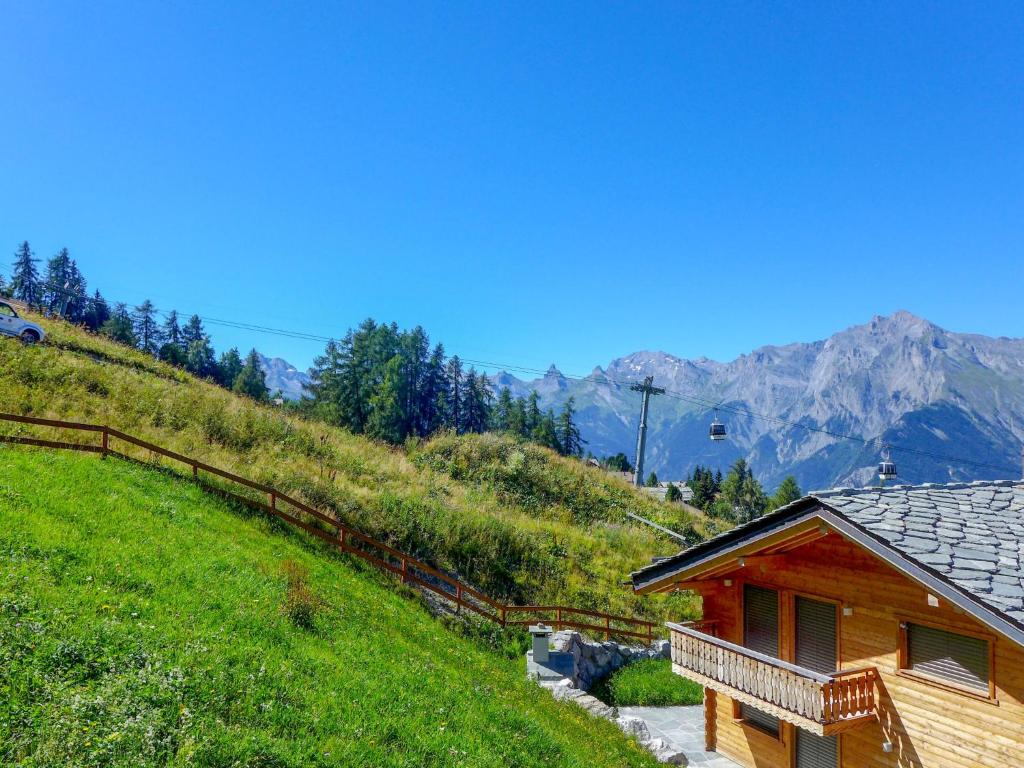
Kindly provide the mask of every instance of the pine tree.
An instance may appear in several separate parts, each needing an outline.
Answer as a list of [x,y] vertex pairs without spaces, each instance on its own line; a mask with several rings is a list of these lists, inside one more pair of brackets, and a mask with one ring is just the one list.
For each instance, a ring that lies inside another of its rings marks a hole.
[[784,506],[797,500],[802,497],[802,493],[794,477],[790,475],[785,478],[769,501],[767,511],[771,511]]
[[475,369],[471,367],[465,377],[463,404],[463,411],[464,431],[468,433],[481,433],[487,430],[489,421],[492,396],[488,379],[482,374],[477,376]]
[[265,374],[261,366],[259,353],[253,348],[248,355],[242,370],[236,378],[233,384],[232,389],[235,393],[250,397],[258,401],[267,401],[268,393]]
[[721,501],[731,510],[737,522],[742,523],[748,522],[764,514],[767,504],[767,499],[761,486],[754,476],[745,459],[739,458],[732,466],[728,475],[723,481],[721,487]]
[[136,343],[133,324],[126,305],[122,302],[117,304],[113,313],[102,325],[100,331],[113,340],[122,344],[135,347]]
[[682,494],[679,488],[673,483],[669,483],[666,489],[665,501],[670,502],[675,502],[681,500]]
[[515,399],[509,411],[508,424],[508,432],[519,437],[526,437],[528,432],[526,428],[527,418],[526,407],[526,403],[524,399],[520,397]]
[[190,343],[186,351],[184,363],[186,370],[201,378],[214,379],[218,374],[214,351],[205,333],[201,338]]
[[187,350],[183,343],[183,339],[178,317],[176,310],[170,310],[162,329],[163,343],[160,348],[159,355],[160,359],[173,365],[184,366],[187,356]]
[[543,419],[543,415],[539,405],[539,394],[534,390],[530,393],[525,410],[524,437],[530,438],[540,426]]
[[460,358],[456,355],[449,359],[446,369],[448,388],[447,406],[446,410],[449,421],[447,425],[457,433],[462,433],[463,422],[462,403],[464,396],[462,367]]
[[558,439],[555,419],[553,411],[549,409],[540,419],[538,425],[534,428],[531,439],[538,444],[556,451],[561,452],[562,447]]
[[89,310],[90,301],[87,294],[87,283],[76,262],[72,258],[69,268],[69,277],[70,289],[64,309],[64,315],[70,322],[78,324],[85,323]]
[[97,289],[92,299],[87,300],[87,309],[83,319],[89,331],[99,332],[100,330],[110,317],[110,310],[105,300]]
[[43,295],[38,272],[35,265],[38,261],[35,257],[29,245],[28,241],[24,241],[15,253],[15,260],[12,273],[11,292],[12,297],[23,302],[31,308],[41,308],[43,300]]
[[490,428],[495,431],[502,432],[509,432],[513,412],[515,405],[509,387],[503,387],[498,396],[495,406],[492,410]]
[[563,455],[575,457],[581,455],[585,441],[582,440],[579,428],[575,421],[574,397],[570,396],[563,405],[558,422],[558,436]]
[[0,297],[6,297],[9,295],[6,282],[4,276],[0,273]]
[[233,347],[222,354],[217,365],[217,380],[224,388],[231,388],[235,380],[241,372],[244,366],[238,349]]
[[188,349],[193,342],[208,339],[201,320],[198,315],[192,315],[184,327],[181,332],[183,346]]
[[43,287],[43,305],[47,313],[52,316],[64,316],[65,307],[73,290],[72,283],[71,259],[67,248],[62,248],[58,253],[48,260],[47,265],[46,281]]
[[657,487],[659,482],[657,475],[653,470],[648,476],[645,483],[647,487]]
[[141,305],[135,307],[134,329],[138,347],[143,352],[156,356],[159,352],[161,336],[160,331],[156,318],[157,310],[150,300],[146,299]]
[[403,422],[405,415],[402,408],[403,392],[403,381],[402,358],[397,354],[387,364],[383,378],[370,400],[371,409],[366,432],[373,437],[394,444],[400,443],[406,435]]

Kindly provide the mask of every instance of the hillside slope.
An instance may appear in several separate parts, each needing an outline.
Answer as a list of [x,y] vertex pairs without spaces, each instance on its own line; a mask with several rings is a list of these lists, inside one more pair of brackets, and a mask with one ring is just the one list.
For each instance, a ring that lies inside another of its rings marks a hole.
[[[653,759],[607,724],[525,682],[521,660],[505,660],[440,626],[416,600],[402,597],[376,571],[369,571],[260,517],[254,517],[170,475],[119,460],[18,448],[0,448],[0,699],[0,763],[47,766],[465,766],[654,766]],[[308,587],[321,605],[309,630],[295,625],[284,611],[286,561],[308,570]]]
[[[0,342],[0,411],[102,423],[285,491],[334,514],[351,526],[472,582],[495,598],[518,603],[561,603],[659,618],[685,616],[690,606],[683,597],[638,599],[619,582],[653,556],[673,552],[677,545],[625,520],[626,511],[670,521],[675,527],[704,533],[703,522],[640,494],[602,473],[548,454],[542,463],[547,474],[566,478],[555,483],[555,495],[515,497],[420,460],[410,460],[406,453],[234,395],[134,351],[61,323],[45,321],[53,343],[26,348],[14,342]],[[511,466],[523,455],[537,459],[537,450],[507,442],[504,461]],[[595,498],[611,499],[585,515],[565,513]],[[38,430],[4,424],[0,431],[39,435]]]

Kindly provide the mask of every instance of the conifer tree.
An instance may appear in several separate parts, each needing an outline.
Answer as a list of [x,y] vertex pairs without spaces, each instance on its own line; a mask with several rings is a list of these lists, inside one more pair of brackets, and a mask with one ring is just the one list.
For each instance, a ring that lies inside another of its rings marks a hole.
[[235,380],[241,372],[244,365],[239,353],[238,349],[233,347],[222,354],[217,365],[217,379],[220,384],[226,388],[231,388]]
[[15,254],[15,260],[12,273],[11,292],[12,297],[23,302],[31,308],[41,308],[43,300],[42,288],[36,266],[37,261],[27,240],[22,242]]
[[143,352],[155,356],[159,353],[161,336],[156,317],[157,310],[150,300],[146,299],[141,305],[135,307],[134,329],[138,347]]
[[171,310],[168,314],[162,329],[162,335],[163,343],[160,348],[159,353],[160,359],[173,365],[184,366],[187,358],[187,350],[184,345],[182,334],[176,310]]
[[133,323],[126,304],[122,302],[116,305],[114,311],[101,327],[100,332],[117,342],[134,347],[136,343]]
[[106,301],[97,289],[94,294],[93,298],[88,300],[85,314],[83,318],[87,328],[91,331],[96,332],[100,330],[110,317],[110,311]]
[[0,273],[0,297],[5,297],[9,296],[6,282],[4,276]]
[[217,367],[214,352],[207,336],[204,335],[200,338],[191,342],[187,348],[184,363],[186,370],[199,377],[213,379],[217,376]]
[[462,408],[464,396],[462,367],[460,358],[456,355],[449,359],[446,370],[447,374],[448,389],[447,406],[446,410],[449,421],[447,425],[454,430],[457,434],[461,434],[463,430],[463,415]]
[[530,438],[540,426],[543,419],[543,415],[539,405],[539,395],[534,389],[530,394],[525,408],[524,436]]
[[654,471],[651,471],[648,476],[645,483],[647,487],[657,487],[659,482],[657,475]]
[[538,444],[556,451],[560,453],[562,448],[558,439],[555,419],[553,411],[550,409],[543,414],[538,424],[534,429],[532,435],[532,440]]
[[802,493],[795,479],[792,475],[788,475],[779,486],[774,494],[769,501],[767,512],[784,506],[797,500],[802,497]]
[[581,455],[585,441],[582,440],[579,428],[575,421],[574,397],[570,396],[563,405],[558,422],[558,436],[563,455],[575,457]]
[[46,279],[43,288],[43,307],[50,316],[64,316],[64,309],[73,290],[72,283],[71,259],[67,248],[63,248],[47,261]]
[[386,365],[383,378],[370,400],[371,409],[366,432],[375,438],[396,444],[402,441],[406,435],[403,427],[404,415],[402,407],[403,393],[403,381],[402,358],[396,354]]
[[267,401],[268,393],[265,374],[260,363],[259,353],[253,348],[247,356],[242,370],[236,378],[231,389],[236,393],[246,396],[258,401]]
[[181,331],[183,345],[187,350],[193,342],[208,339],[201,320],[199,316],[194,314],[190,317],[188,321]]
[[514,401],[511,395],[511,390],[507,387],[503,387],[500,391],[493,409],[491,415],[490,429],[500,432],[509,432],[512,418],[512,414],[515,407]]

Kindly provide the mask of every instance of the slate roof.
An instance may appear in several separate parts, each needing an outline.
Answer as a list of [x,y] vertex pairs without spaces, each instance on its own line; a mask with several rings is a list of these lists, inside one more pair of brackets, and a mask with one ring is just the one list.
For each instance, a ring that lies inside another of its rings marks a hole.
[[895,549],[931,569],[1002,613],[1024,624],[1024,481],[984,481],[967,484],[904,486],[869,489],[841,489],[813,492],[811,496],[882,539]]
[[649,565],[633,574],[634,587],[658,580],[709,557],[729,551],[750,538],[787,527],[822,507],[835,514],[837,521],[849,521],[855,529],[883,547],[921,566],[928,576],[954,586],[991,611],[1024,630],[1024,480],[851,489],[847,488],[817,491],[774,512],[723,533],[674,556]]

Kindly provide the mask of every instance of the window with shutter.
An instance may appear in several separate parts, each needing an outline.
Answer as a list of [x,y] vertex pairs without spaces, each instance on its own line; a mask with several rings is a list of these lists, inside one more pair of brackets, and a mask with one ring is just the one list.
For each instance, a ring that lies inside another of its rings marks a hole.
[[906,654],[904,661],[904,669],[986,694],[990,691],[990,650],[989,641],[980,638],[964,635],[925,625],[905,623]]
[[[743,591],[744,611],[744,646],[757,652],[778,658],[779,653],[779,598],[776,590],[746,584]],[[774,736],[779,736],[779,720],[748,705],[742,704],[739,708],[739,716],[745,721],[752,724]]]

